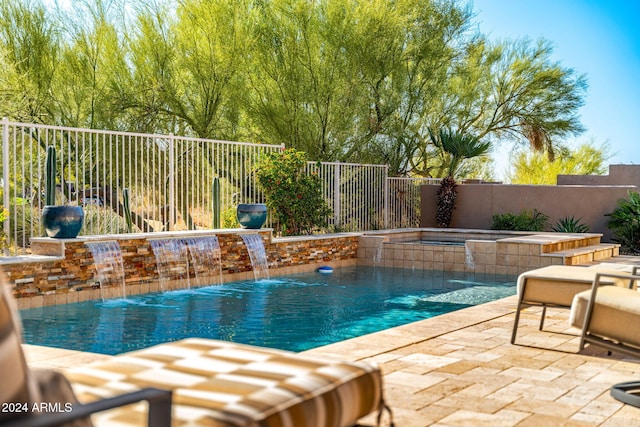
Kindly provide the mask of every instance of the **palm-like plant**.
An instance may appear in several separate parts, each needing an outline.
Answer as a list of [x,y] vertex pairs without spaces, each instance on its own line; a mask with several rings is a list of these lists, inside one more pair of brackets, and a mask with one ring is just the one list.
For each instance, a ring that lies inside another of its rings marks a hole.
[[431,142],[449,156],[448,163],[448,176],[442,180],[438,192],[438,197],[436,217],[436,222],[439,227],[448,227],[451,221],[453,209],[455,208],[455,202],[457,195],[455,176],[464,160],[485,155],[490,150],[491,146],[490,142],[482,142],[478,137],[468,134],[464,134],[452,129],[441,128],[437,134],[430,127],[428,130]]
[[612,212],[605,215],[610,217],[608,224],[608,228],[612,230],[614,234],[614,240],[622,245],[621,250],[627,253],[632,253],[636,254],[640,253],[640,193],[636,192],[628,192],[628,198],[619,200],[617,206]]

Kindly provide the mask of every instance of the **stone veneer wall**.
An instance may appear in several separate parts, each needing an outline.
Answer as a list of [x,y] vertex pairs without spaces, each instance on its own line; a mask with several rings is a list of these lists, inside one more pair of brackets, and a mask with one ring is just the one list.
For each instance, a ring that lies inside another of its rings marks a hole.
[[[85,242],[118,240],[122,254],[127,295],[159,291],[160,287],[155,255],[148,241],[151,238],[172,238],[216,235],[220,244],[223,282],[250,279],[253,275],[250,258],[240,234],[247,231],[237,230],[225,230],[221,232],[154,233],[130,235],[94,236],[75,239],[60,239],[38,238],[32,240],[32,250],[35,256],[1,260],[2,268],[10,283],[14,285],[14,294],[18,298],[19,308],[27,308],[55,304],[61,304],[101,298],[103,294],[108,298],[117,296],[122,286],[114,286],[101,292],[92,255]],[[319,264],[337,267],[356,264],[358,235],[345,233],[331,235],[273,239],[271,229],[261,229],[260,234],[264,243],[271,274],[291,274],[304,271],[313,271]],[[174,289],[185,285],[176,280],[164,289]],[[214,279],[205,284],[218,282]],[[193,271],[188,271],[189,275],[193,277]]]

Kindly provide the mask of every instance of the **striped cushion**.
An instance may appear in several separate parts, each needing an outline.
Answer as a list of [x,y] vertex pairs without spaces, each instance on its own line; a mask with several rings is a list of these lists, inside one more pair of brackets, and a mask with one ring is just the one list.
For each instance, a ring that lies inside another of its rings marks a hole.
[[[214,340],[192,338],[172,343],[163,344],[71,370],[66,373],[81,401],[88,401],[146,387],[155,387],[174,390],[173,425],[242,426],[288,426],[297,427],[354,425],[359,418],[379,409],[382,402],[382,383],[380,369],[367,363],[334,361],[278,350],[262,348]],[[133,425],[144,417],[144,405],[113,411],[93,417],[96,425]]]
[[0,411],[0,420],[22,416],[29,414],[32,402],[38,401],[38,395],[33,381],[30,376],[21,346],[21,326],[13,297],[2,273],[0,271],[0,376],[1,380],[0,393],[0,403],[19,403],[26,404],[27,412],[20,412],[3,406],[4,410]]

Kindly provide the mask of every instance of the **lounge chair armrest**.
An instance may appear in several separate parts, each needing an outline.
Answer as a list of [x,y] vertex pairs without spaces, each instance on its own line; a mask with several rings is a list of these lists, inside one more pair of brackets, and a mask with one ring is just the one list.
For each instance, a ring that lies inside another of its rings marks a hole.
[[90,416],[92,414],[146,400],[149,404],[148,427],[170,427],[171,421],[172,392],[168,390],[162,390],[154,388],[147,388],[141,390],[104,399],[85,404],[74,404],[72,410],[68,412],[53,413],[40,416],[25,417],[18,419],[2,423],[2,427],[52,427]]
[[620,274],[608,272],[598,272],[595,277],[592,287],[592,295],[596,292],[597,287],[601,284],[601,278],[605,277],[623,280],[627,280],[629,283],[628,288],[632,290],[634,282],[640,281],[640,275],[636,274],[637,268],[640,268],[640,267],[634,267],[633,273],[629,274],[621,273]]

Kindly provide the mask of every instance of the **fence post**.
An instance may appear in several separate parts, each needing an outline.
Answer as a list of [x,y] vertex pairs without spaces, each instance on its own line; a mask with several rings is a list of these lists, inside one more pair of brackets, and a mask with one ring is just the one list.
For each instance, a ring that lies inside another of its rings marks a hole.
[[176,220],[175,205],[175,157],[174,148],[175,142],[173,133],[169,133],[169,175],[168,180],[169,184],[169,207],[168,205],[169,213],[169,231],[172,231]]
[[341,166],[338,161],[335,166],[334,173],[334,208],[333,206],[334,214],[334,224],[335,228],[339,230],[341,223],[341,193],[340,189],[341,177]]
[[389,214],[390,204],[389,183],[390,177],[388,176],[389,166],[385,164],[384,171],[385,176],[383,188],[384,196],[383,207],[384,211],[383,220],[383,225],[384,229],[389,229]]
[[[3,183],[2,187],[3,191],[3,209],[9,209],[10,202],[9,179],[9,127],[8,118],[4,117],[2,120],[2,177]],[[9,219],[8,218],[3,221],[3,228],[5,236],[9,237],[11,232]],[[5,247],[4,251],[5,255],[9,256],[9,248]]]

